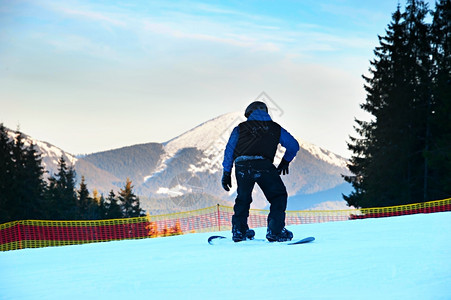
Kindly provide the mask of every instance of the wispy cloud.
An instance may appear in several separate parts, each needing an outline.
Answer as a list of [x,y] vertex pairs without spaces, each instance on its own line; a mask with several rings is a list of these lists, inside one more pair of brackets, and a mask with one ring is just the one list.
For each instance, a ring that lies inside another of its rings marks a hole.
[[[372,47],[373,40],[351,35],[346,31],[338,31],[324,24],[311,21],[295,23],[272,16],[263,15],[249,11],[242,12],[232,7],[196,2],[154,2],[144,5],[135,2],[133,6],[111,6],[107,3],[73,2],[55,2],[51,0],[41,0],[40,5],[56,13],[80,22],[73,27],[90,28],[84,24],[88,21],[102,24],[89,31],[67,33],[66,37],[51,40],[51,44],[59,49],[70,49],[101,54],[115,48],[118,40],[133,37],[133,42],[143,44],[134,46],[138,48],[152,41],[152,35],[175,40],[209,43],[219,46],[224,45],[248,50],[272,53],[279,52],[288,57],[292,54],[300,55],[307,54],[311,56],[346,49],[359,49]],[[108,30],[115,39],[110,39],[100,30]],[[333,6],[322,5],[322,10],[332,10]],[[96,48],[95,43],[104,43]],[[102,36],[102,41],[96,38]],[[75,40],[80,40],[79,46]],[[68,47],[63,41],[67,41]],[[198,51],[202,51],[202,45]],[[343,11],[338,9],[339,14]]]
[[193,8],[194,7],[199,10],[210,13],[222,14],[235,15],[243,15],[243,13],[235,10],[223,8],[209,4],[203,3],[195,3],[195,4],[190,6]]
[[[387,20],[390,16],[384,13],[373,10],[370,9],[371,3],[369,3],[367,7],[355,7],[354,5],[343,3],[338,4],[332,3],[326,3],[318,2],[323,12],[329,15],[346,19],[347,23],[351,23],[356,27],[357,32],[361,28],[366,28],[372,24],[370,23],[382,20]],[[396,9],[396,4],[394,0],[391,6],[392,6],[393,10]],[[385,5],[382,2],[378,5]]]
[[57,52],[63,52],[84,53],[94,57],[99,57],[110,60],[112,59],[116,60],[119,56],[116,50],[107,44],[96,42],[86,37],[78,35],[67,35],[56,39],[52,37],[48,37],[48,43],[52,45]]
[[126,26],[126,23],[122,20],[121,20],[120,16],[109,13],[102,11],[96,10],[91,7],[80,5],[82,4],[76,4],[69,2],[59,2],[47,1],[43,1],[37,2],[43,7],[56,12],[76,19],[87,20],[117,26]]
[[113,25],[120,26],[125,26],[126,24],[125,22],[109,16],[103,13],[96,12],[87,10],[83,10],[75,9],[64,7],[58,7],[57,5],[56,9],[64,14],[76,17],[80,17],[86,19],[94,21],[105,22]]
[[184,30],[177,24],[170,24],[158,22],[143,21],[144,29],[152,33],[177,38],[191,40],[204,41],[246,48],[263,51],[268,51],[272,52],[280,50],[279,46],[275,43],[268,40],[263,40],[253,37],[251,39],[250,35],[229,33],[213,34],[205,33],[200,30],[196,31]]
[[[300,23],[295,25],[289,22],[272,16],[268,17],[263,15],[242,13],[237,11],[207,4],[194,4],[190,11],[165,11],[166,18],[160,17],[154,17],[150,20],[143,20],[143,28],[149,32],[174,38],[208,42],[223,44],[255,50],[274,52],[290,52],[294,51],[309,52],[326,52],[339,51],[347,48],[360,49],[373,46],[373,39],[352,35],[347,31],[340,31],[333,27],[328,27],[321,23]],[[212,12],[214,15],[197,15],[199,11]],[[217,14],[223,16],[218,18]]]
[[227,15],[238,18],[242,20],[248,20],[254,22],[266,22],[270,23],[279,22],[280,20],[276,18],[271,16],[254,13],[254,14],[228,8],[221,7],[221,6],[203,3],[193,3],[189,6],[193,12],[205,12],[214,14],[219,15]]
[[[231,9],[227,9],[203,3],[191,3],[185,6],[182,2],[178,5],[156,2],[151,4],[157,7],[143,14],[136,8],[116,8],[114,13],[110,12],[107,6],[66,2],[57,2],[44,0],[39,2],[40,6],[64,16],[83,22],[89,21],[99,23],[113,31],[115,26],[126,30],[130,36],[141,37],[140,32],[145,31],[150,33],[172,38],[208,42],[255,50],[272,52],[280,50],[280,41],[273,41],[268,35],[264,36],[260,32],[279,30],[278,26],[260,24],[249,21],[263,18],[251,14],[247,14]],[[66,47],[63,43],[55,40],[50,43],[60,49],[89,49],[93,47],[81,47],[90,39],[89,34],[94,34],[95,30],[84,37],[79,37],[82,43],[80,47]],[[216,18],[218,14],[227,17],[220,19]],[[72,42],[75,37],[71,36],[66,39]]]

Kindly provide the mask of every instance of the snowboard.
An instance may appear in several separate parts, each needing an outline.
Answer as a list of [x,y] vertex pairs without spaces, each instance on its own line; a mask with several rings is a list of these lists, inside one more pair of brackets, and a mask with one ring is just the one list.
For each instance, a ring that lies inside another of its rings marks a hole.
[[[257,239],[247,240],[239,242],[236,242],[236,244],[245,243],[259,243],[276,244],[295,245],[307,243],[314,241],[316,239],[313,237],[306,237],[306,238],[284,242],[270,242],[266,240],[262,239]],[[230,242],[235,244],[232,239],[223,236],[219,236],[215,235],[214,236],[210,236],[208,239],[208,243],[211,245],[216,245],[225,242],[229,243]]]

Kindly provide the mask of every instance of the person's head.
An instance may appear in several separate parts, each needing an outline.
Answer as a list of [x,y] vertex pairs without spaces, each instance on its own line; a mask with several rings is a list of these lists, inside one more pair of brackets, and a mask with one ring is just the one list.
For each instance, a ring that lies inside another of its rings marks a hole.
[[268,109],[265,103],[260,101],[254,101],[247,107],[244,114],[246,118],[250,118],[248,117],[256,110],[261,110],[266,112],[267,113],[268,113]]

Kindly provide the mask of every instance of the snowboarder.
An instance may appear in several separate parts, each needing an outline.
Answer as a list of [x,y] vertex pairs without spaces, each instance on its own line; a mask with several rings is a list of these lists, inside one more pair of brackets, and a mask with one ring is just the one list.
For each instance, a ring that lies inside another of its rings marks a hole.
[[[287,204],[287,190],[280,176],[288,173],[289,163],[293,160],[299,149],[299,145],[295,138],[277,123],[272,121],[265,103],[256,100],[247,107],[244,114],[247,120],[234,128],[228,141],[224,155],[222,185],[227,192],[232,187],[231,178],[231,169],[235,162],[235,174],[237,182],[237,192],[232,219],[232,239],[236,242],[251,239],[255,236],[254,230],[250,229],[247,223],[252,197],[252,192],[255,182],[259,185],[270,204],[270,211],[267,221],[268,226],[266,238],[271,242],[276,242],[290,241],[294,234],[285,228],[285,212]],[[286,148],[285,154],[277,168],[272,164],[279,144]]]

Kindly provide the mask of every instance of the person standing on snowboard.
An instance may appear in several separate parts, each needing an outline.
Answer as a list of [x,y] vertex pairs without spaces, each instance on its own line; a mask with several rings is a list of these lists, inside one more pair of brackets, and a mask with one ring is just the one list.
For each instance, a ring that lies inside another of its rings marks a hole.
[[[235,200],[234,211],[232,218],[232,239],[236,242],[254,238],[256,232],[248,227],[247,221],[252,200],[252,193],[255,183],[259,185],[270,204],[270,211],[267,221],[268,225],[266,238],[271,242],[291,241],[293,234],[285,228],[285,213],[288,194],[280,175],[288,174],[289,163],[293,160],[299,149],[299,145],[295,138],[277,123],[272,121],[265,103],[256,100],[247,107],[244,114],[247,120],[234,128],[226,146],[224,155],[222,185],[225,190],[229,191],[232,186],[231,179],[231,169],[235,162],[235,174],[237,182],[237,196]],[[279,144],[286,148],[285,154],[277,168],[272,164]]]

